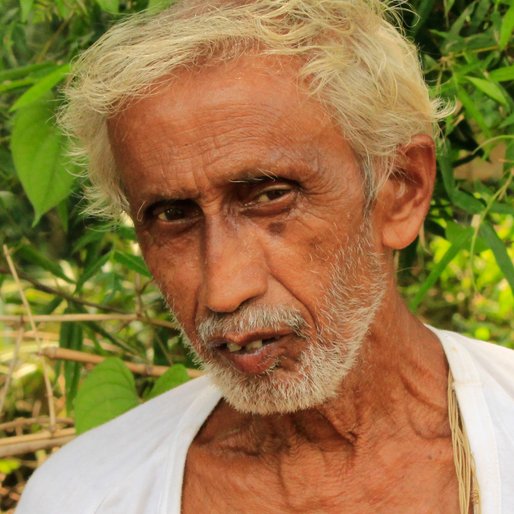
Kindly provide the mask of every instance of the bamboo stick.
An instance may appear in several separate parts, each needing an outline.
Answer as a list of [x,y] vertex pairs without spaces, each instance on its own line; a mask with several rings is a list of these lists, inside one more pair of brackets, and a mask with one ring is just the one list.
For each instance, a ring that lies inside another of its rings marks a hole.
[[[17,428],[22,428],[28,425],[37,424],[44,425],[49,423],[49,416],[39,416],[37,417],[32,417],[28,418],[20,417],[15,419],[11,421],[5,422],[0,424],[0,430],[8,431],[13,430]],[[73,425],[74,423],[73,419],[68,417],[64,418],[56,417],[56,424],[60,424]]]
[[[178,326],[171,322],[163,320],[143,317],[136,314],[100,314],[79,313],[75,314],[62,314],[40,315],[32,315],[33,322],[76,322],[99,321],[122,321],[126,322],[137,321],[175,330],[179,330]],[[0,322],[19,324],[23,324],[29,320],[23,315],[0,315]]]
[[51,431],[43,431],[36,434],[32,434],[10,437],[0,440],[0,458],[8,457],[36,451],[42,449],[46,449],[63,445],[72,440],[75,436],[75,428],[65,428],[67,429],[55,430],[52,435]]
[[[68,349],[55,347],[48,347],[41,350],[41,354],[53,360],[64,360],[96,365],[104,361],[106,357]],[[161,376],[168,370],[168,366],[159,366],[133,363],[124,361],[124,362],[128,369],[134,373],[142,375],[157,377]],[[203,373],[202,371],[191,369],[187,369],[188,375],[192,378],[200,377]]]
[[[31,309],[23,290],[15,265],[11,258],[9,248],[4,243],[3,250],[9,269],[18,289],[21,300],[28,318],[28,320],[33,331],[36,332],[36,341],[40,349],[41,347],[41,341],[37,336],[37,330]],[[42,358],[41,362],[43,373],[43,377],[47,398],[50,421],[50,429],[53,431],[56,416],[55,411],[53,391],[46,364]]]

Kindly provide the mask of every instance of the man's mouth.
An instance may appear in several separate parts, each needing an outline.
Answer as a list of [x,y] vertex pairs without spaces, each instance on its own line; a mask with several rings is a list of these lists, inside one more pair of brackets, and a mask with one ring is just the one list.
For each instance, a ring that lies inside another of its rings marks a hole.
[[277,331],[256,332],[244,334],[240,334],[232,333],[213,339],[210,344],[213,349],[217,351],[237,369],[241,372],[247,374],[259,374],[264,372],[276,364],[285,350],[285,345],[292,334],[291,329],[285,329]]
[[283,336],[278,335],[273,337],[262,339],[257,339],[243,345],[231,342],[226,342],[225,347],[232,353],[250,353],[256,351],[260,349],[264,346],[272,343],[277,341]]

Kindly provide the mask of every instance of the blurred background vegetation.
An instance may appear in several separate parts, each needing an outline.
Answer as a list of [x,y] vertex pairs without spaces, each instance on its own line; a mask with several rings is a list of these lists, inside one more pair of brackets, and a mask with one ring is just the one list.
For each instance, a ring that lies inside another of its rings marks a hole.
[[[27,476],[58,446],[74,436],[195,375],[175,324],[171,319],[137,250],[134,233],[129,223],[113,228],[101,220],[83,216],[80,191],[83,184],[66,158],[66,142],[54,125],[54,114],[61,101],[59,89],[75,55],[95,41],[114,22],[135,11],[164,8],[171,0],[0,0],[0,311],[0,512],[12,512]],[[512,347],[514,342],[514,206],[512,201],[514,148],[514,56],[511,42],[514,25],[514,2],[505,0],[417,0],[403,13],[407,33],[419,46],[427,79],[434,92],[454,103],[455,111],[440,128],[445,140],[439,145],[438,176],[432,207],[422,232],[414,243],[398,255],[398,280],[412,309],[427,323]]]

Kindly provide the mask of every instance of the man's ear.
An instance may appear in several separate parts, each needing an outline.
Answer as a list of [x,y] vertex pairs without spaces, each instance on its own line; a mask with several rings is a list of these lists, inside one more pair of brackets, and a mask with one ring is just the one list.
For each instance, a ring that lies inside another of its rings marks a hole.
[[382,246],[394,249],[400,249],[409,245],[417,236],[428,211],[434,184],[436,171],[434,140],[429,135],[420,134],[413,137],[408,144],[400,146],[395,161],[395,168],[393,173],[383,186],[378,194],[375,210],[376,220],[381,231]]

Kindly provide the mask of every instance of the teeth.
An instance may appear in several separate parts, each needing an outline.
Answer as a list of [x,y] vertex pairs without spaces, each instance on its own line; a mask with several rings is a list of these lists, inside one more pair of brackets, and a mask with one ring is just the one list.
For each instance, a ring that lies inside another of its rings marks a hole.
[[227,347],[230,352],[236,352],[240,350],[241,350],[242,347],[241,346],[234,343],[227,343]]
[[260,349],[263,345],[263,343],[262,339],[260,340],[256,340],[246,345],[246,348],[248,351]]

